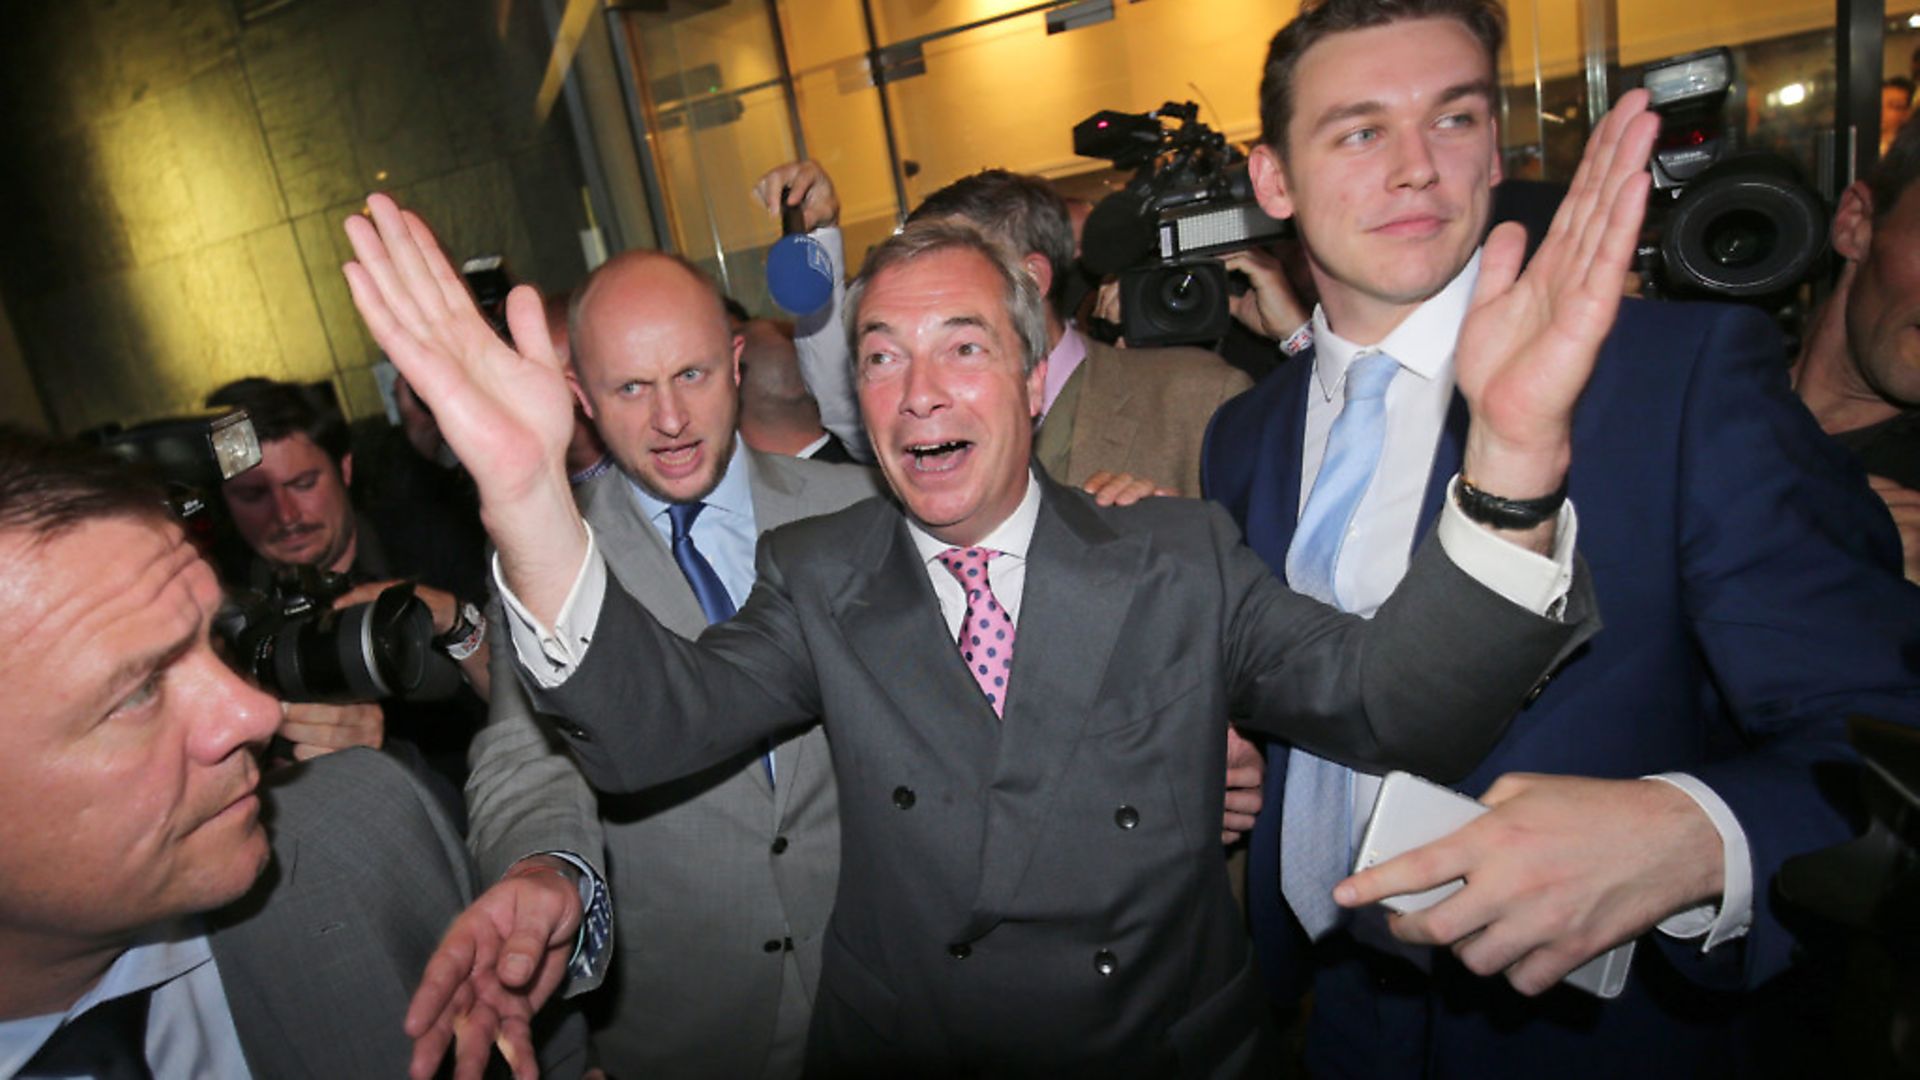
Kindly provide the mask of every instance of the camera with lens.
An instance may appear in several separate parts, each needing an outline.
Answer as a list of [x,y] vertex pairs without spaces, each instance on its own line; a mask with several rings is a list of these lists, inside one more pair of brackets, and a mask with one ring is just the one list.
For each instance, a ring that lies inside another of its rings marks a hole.
[[334,609],[333,602],[352,588],[348,577],[306,565],[281,570],[268,590],[248,590],[232,593],[215,618],[216,629],[231,648],[231,663],[269,692],[286,701],[344,703],[374,701],[408,696],[422,685],[432,653],[432,615],[407,582],[391,586],[370,602]]
[[1213,256],[1253,246],[1283,234],[1289,226],[1262,212],[1254,198],[1244,155],[1228,145],[1224,137],[1199,121],[1195,103],[1168,103],[1146,114],[1100,111],[1073,128],[1075,154],[1107,160],[1120,169],[1137,169],[1129,183],[1097,204],[1084,225],[1081,262],[1094,274],[1118,275],[1122,310],[1121,331],[1130,344],[1144,346],[1217,342],[1230,325],[1228,272]]
[[1789,159],[1769,152],[1741,151],[1736,133],[1727,130],[1722,111],[1734,81],[1733,53],[1723,46],[1648,64],[1641,79],[1662,122],[1651,165],[1653,180],[1646,229],[1636,259],[1647,296],[1736,300],[1768,306],[1784,301],[1809,278],[1826,244],[1826,209]]
[[[351,588],[346,577],[298,566],[278,575],[268,589],[231,591],[215,618],[215,628],[228,648],[229,663],[283,700],[346,703],[406,696],[421,687],[432,648],[431,612],[408,585],[396,585],[371,602],[334,610],[332,602]],[[126,428],[112,427],[88,434],[87,440],[155,477],[167,491],[169,509],[203,553],[218,565],[222,543],[237,543],[215,510],[214,490],[262,460],[258,437],[245,411],[235,409],[157,420]]]

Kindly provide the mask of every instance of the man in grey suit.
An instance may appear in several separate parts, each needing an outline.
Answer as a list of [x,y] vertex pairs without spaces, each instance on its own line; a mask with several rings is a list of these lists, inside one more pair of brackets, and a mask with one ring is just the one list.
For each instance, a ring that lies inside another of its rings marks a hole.
[[[610,954],[567,988],[570,995],[608,984],[582,1005],[591,1019],[598,1064],[615,1077],[790,1077],[798,1074],[840,862],[837,806],[826,736],[811,722],[767,749],[757,746],[674,783],[632,796],[598,796],[538,723],[518,680],[503,669],[486,726],[470,747],[469,839],[482,880],[493,880],[529,857],[564,851],[610,884],[614,927]],[[709,613],[674,552],[675,520],[696,506],[686,540],[716,575],[730,607],[744,603],[753,583],[752,550],[758,534],[804,516],[837,510],[880,490],[871,471],[755,452],[737,439],[739,348],[712,284],[681,261],[652,252],[629,252],[604,263],[576,294],[569,335],[576,382],[618,466],[583,482],[574,493],[618,581],[671,631],[691,640],[709,625]],[[494,640],[505,640],[506,625],[495,621]]]
[[[564,448],[571,424],[565,381],[539,335],[521,333],[521,354],[490,339],[427,230],[382,195],[369,198],[372,221],[350,219],[349,285],[370,329],[435,410],[458,453],[484,457],[482,494],[520,670],[597,787],[631,791],[697,771],[804,717],[822,716],[832,739],[841,800],[842,870],[807,1055],[819,1075],[1247,1073],[1266,1057],[1258,985],[1212,840],[1230,706],[1258,726],[1339,758],[1447,774],[1469,768],[1539,676],[1592,629],[1590,596],[1572,591],[1571,510],[1563,504],[1571,412],[1613,313],[1645,199],[1643,163],[1655,125],[1621,120],[1596,132],[1592,177],[1569,198],[1554,236],[1592,272],[1516,279],[1518,249],[1502,246],[1461,346],[1460,369],[1477,417],[1457,495],[1399,593],[1368,623],[1287,592],[1244,547],[1218,507],[1170,499],[1107,511],[1031,472],[1031,420],[1044,368],[1044,318],[1036,285],[1011,257],[966,226],[920,222],[880,246],[849,295],[862,410],[897,506],[877,499],[764,537],[753,598],[737,615],[691,644],[659,626],[624,590],[606,588],[606,569],[565,488]],[[456,987],[494,985],[525,943],[475,934],[448,944]],[[523,291],[508,302],[515,326],[536,327],[538,299]],[[439,985],[422,987],[424,1010],[446,995]]]
[[[314,1077],[395,1076],[406,1071],[415,1048],[402,1026],[410,993],[444,928],[471,898],[464,849],[433,801],[399,765],[371,751],[347,751],[261,779],[257,754],[281,722],[281,705],[235,675],[216,653],[209,629],[220,596],[212,571],[166,514],[160,492],[129,476],[124,463],[34,436],[0,430],[0,681],[9,702],[0,740],[0,999],[0,1076]],[[569,1055],[545,1060],[548,1075],[578,1075],[585,1045],[574,1030]]]

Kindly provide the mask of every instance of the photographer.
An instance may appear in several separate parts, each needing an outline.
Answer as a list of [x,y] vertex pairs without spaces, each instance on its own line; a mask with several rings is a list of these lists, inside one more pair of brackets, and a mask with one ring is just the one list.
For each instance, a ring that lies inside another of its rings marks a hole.
[[[287,579],[307,567],[345,579],[335,595],[313,597],[340,609],[369,602],[404,578],[432,616],[433,648],[420,686],[401,702],[289,706],[289,720],[299,722],[282,733],[291,741],[315,740],[295,756],[309,756],[352,725],[365,733],[370,713],[383,711],[387,730],[418,746],[431,766],[457,789],[464,779],[465,745],[478,724],[489,687],[485,624],[475,599],[483,596],[483,566],[478,545],[462,543],[469,533],[456,516],[432,501],[415,501],[374,523],[374,515],[358,512],[349,497],[354,461],[341,419],[311,402],[300,387],[251,377],[226,385],[209,396],[208,404],[243,407],[251,417],[261,445],[261,464],[224,483],[221,492],[236,529],[254,555],[243,580],[254,589],[271,594],[285,589]],[[377,734],[360,745],[380,745]]]

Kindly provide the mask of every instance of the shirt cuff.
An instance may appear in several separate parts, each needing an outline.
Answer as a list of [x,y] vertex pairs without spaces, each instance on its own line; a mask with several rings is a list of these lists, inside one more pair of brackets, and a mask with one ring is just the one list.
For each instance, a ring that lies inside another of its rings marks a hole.
[[1687,773],[1663,773],[1642,778],[1666,782],[1687,794],[1709,818],[1721,838],[1723,854],[1723,889],[1717,912],[1714,903],[1708,903],[1677,913],[1658,924],[1658,929],[1671,937],[1688,940],[1704,936],[1700,951],[1707,952],[1725,942],[1745,935],[1752,922],[1753,877],[1749,844],[1742,827],[1727,804],[1705,783]]
[[1563,503],[1557,517],[1554,551],[1550,559],[1500,538],[1470,520],[1456,503],[1456,489],[1461,479],[1456,475],[1449,483],[1437,530],[1442,548],[1461,570],[1510,602],[1536,614],[1556,618],[1562,613],[1572,580],[1577,533],[1577,517],[1571,499]]
[[583,913],[582,923],[576,937],[576,944],[567,966],[567,979],[577,983],[594,978],[603,973],[610,954],[612,927],[610,891],[604,878],[583,858],[571,852],[555,850],[532,853],[515,862],[541,855],[557,858],[576,868],[581,875],[578,885]]
[[606,586],[606,568],[598,553],[591,525],[586,523],[587,545],[584,563],[560,610],[551,630],[541,625],[509,589],[501,571],[498,553],[493,555],[492,571],[505,613],[514,652],[523,670],[541,689],[553,689],[564,683],[584,660],[603,603]]

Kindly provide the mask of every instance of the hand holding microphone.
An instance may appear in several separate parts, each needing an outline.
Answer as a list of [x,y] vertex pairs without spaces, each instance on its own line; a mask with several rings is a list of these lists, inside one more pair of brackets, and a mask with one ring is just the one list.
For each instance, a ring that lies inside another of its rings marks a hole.
[[752,190],[771,216],[780,216],[784,233],[769,251],[766,269],[769,293],[776,304],[793,315],[811,315],[828,305],[832,298],[835,272],[827,251],[807,234],[812,230],[836,224],[840,205],[829,177],[816,162],[802,161],[779,166],[761,177]]

